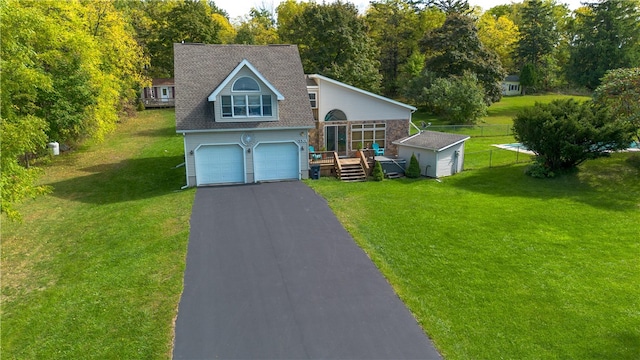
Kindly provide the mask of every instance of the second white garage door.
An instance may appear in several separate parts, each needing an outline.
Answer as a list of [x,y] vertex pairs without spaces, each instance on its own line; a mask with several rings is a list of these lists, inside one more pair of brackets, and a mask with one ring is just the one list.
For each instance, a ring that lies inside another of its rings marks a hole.
[[254,161],[255,181],[269,181],[276,180],[299,179],[300,169],[300,159],[299,161],[300,151],[298,145],[294,143],[289,142],[287,143],[262,143],[256,146],[254,153]]
[[242,147],[235,145],[205,145],[198,148],[195,152],[196,181],[198,186],[210,184],[241,183],[245,183],[244,156],[244,152]]

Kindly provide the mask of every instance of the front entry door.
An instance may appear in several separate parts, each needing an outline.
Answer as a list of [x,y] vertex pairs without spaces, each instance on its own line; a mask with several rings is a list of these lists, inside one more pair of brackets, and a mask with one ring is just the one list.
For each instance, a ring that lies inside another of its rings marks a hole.
[[336,151],[339,156],[347,156],[347,129],[346,125],[331,125],[329,126],[325,126],[325,147],[327,151]]

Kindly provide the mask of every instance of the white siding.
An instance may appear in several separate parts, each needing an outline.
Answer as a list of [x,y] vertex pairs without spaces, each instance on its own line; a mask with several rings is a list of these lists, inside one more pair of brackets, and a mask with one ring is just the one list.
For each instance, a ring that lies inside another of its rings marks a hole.
[[411,110],[346,88],[326,81],[318,80],[318,81],[322,82],[319,88],[318,100],[319,120],[323,121],[325,116],[330,110],[339,109],[343,111],[346,115],[348,120],[362,121],[367,120],[390,120],[411,119]]
[[294,143],[298,146],[299,152],[299,166],[300,178],[304,179],[308,178],[309,163],[308,165],[307,130],[303,129],[293,130],[254,130],[245,132],[253,134],[253,143],[248,146],[241,143],[241,138],[245,131],[214,132],[201,132],[187,133],[184,135],[185,149],[185,161],[187,177],[187,186],[196,186],[196,180],[195,157],[191,152],[196,150],[200,145],[213,144],[236,144],[242,148],[245,158],[246,182],[251,183],[255,182],[254,171],[254,151],[256,146],[261,143],[280,142],[287,142]]
[[[410,147],[405,145],[399,145],[398,148],[400,158],[406,159],[408,167],[412,154],[415,154],[419,162],[422,175],[430,177],[443,177],[452,175],[463,170],[464,156],[464,142],[450,148],[437,152],[421,148]],[[457,159],[455,154],[457,150],[458,154]]]
[[[223,88],[213,104],[215,120],[219,122],[245,122],[268,121],[275,121],[279,119],[279,113],[277,95],[271,91],[268,86],[261,81],[253,72],[245,67],[239,71],[237,75]],[[245,92],[235,93],[231,91],[233,83],[239,78],[245,76],[250,77],[257,81],[260,87],[260,92],[251,94],[271,95],[272,105],[272,116],[268,117],[253,117],[231,118],[222,118],[221,96],[225,95],[244,94],[250,94]]]

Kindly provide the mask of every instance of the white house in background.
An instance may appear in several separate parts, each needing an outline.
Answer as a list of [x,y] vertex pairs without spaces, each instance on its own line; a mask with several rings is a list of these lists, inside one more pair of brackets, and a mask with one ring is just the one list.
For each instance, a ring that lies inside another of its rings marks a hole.
[[314,128],[314,121],[307,94],[304,74],[297,46],[287,45],[262,46],[230,45],[174,44],[174,61],[176,92],[176,131],[184,136],[186,176],[187,186],[250,183],[265,181],[296,180],[308,177],[309,170],[308,151],[308,130]]
[[318,150],[323,148],[327,151],[336,151],[339,156],[352,156],[357,149],[370,149],[374,141],[381,148],[385,148],[385,155],[397,155],[397,147],[393,142],[408,135],[412,113],[417,110],[415,107],[369,92],[318,74],[308,74],[306,78],[307,89],[316,127],[309,132],[309,142]]
[[470,136],[430,131],[422,131],[420,133],[407,137],[395,142],[398,148],[398,156],[407,160],[407,165],[413,154],[415,154],[419,162],[422,175],[430,177],[443,177],[452,175],[462,171],[464,162],[464,143]]
[[146,107],[152,108],[153,107],[175,107],[175,86],[173,78],[157,78],[152,80],[152,86],[144,88],[141,94],[141,99]]
[[509,75],[502,81],[502,95],[507,96],[521,95],[522,91],[521,90],[520,80],[518,75]]

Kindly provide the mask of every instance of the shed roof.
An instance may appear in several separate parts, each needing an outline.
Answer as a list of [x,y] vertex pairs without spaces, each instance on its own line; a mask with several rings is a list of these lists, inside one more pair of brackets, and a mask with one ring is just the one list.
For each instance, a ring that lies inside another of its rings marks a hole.
[[[174,44],[174,66],[176,93],[176,131],[205,130],[261,129],[294,128],[310,128],[315,125],[307,93],[305,78],[297,46],[293,45],[270,45],[266,46],[246,45],[214,45],[192,44]],[[225,81],[229,75],[245,60],[282,94],[284,100],[278,101],[279,121],[255,121],[217,122],[213,120],[213,108],[208,100],[209,95]]]
[[441,151],[465,141],[468,140],[471,136],[431,131],[423,131],[419,133],[399,140],[393,143],[394,144],[426,149],[434,151]]

